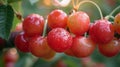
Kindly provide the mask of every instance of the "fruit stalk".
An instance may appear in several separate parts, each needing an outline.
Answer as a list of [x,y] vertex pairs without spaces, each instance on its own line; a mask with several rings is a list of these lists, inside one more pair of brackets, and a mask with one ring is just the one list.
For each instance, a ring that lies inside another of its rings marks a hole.
[[48,22],[46,18],[43,30],[43,32],[42,36],[45,37],[46,33],[47,26],[47,22]]
[[120,6],[116,7],[109,15],[110,16],[112,16],[119,8],[120,10]]
[[101,9],[100,8],[95,2],[91,1],[80,1],[82,2],[78,2],[80,3],[73,8],[76,10],[78,10],[79,6],[85,3],[90,3],[96,6],[100,14],[101,19],[103,19],[103,15]]
[[105,17],[107,19],[111,18],[114,19],[113,15],[119,8],[120,10],[120,6],[119,6],[115,8],[110,14]]

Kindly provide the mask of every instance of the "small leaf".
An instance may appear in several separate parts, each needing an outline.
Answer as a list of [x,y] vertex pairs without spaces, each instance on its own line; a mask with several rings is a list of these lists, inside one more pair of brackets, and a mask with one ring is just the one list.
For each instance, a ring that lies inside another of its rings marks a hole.
[[1,5],[0,8],[0,37],[2,37],[2,38],[7,40],[10,34],[10,30],[11,30],[14,16],[14,12],[11,6],[9,5],[5,6],[7,5]]

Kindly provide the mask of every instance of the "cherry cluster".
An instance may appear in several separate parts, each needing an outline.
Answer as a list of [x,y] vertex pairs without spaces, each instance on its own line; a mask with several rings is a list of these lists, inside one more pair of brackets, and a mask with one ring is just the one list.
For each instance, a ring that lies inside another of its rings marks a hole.
[[[64,53],[70,56],[75,56],[73,57],[81,58],[86,57],[92,54],[96,47],[98,47],[99,52],[105,56],[107,57],[111,57],[114,56],[119,53],[120,49],[120,43],[119,38],[114,37],[115,33],[116,33],[120,34],[120,13],[116,15],[114,20],[115,20],[113,24],[108,20],[106,18],[97,20],[93,23],[90,23],[90,18],[87,13],[86,13],[82,11],[74,11],[69,15],[67,15],[64,11],[57,9],[55,9],[49,14],[46,20],[41,16],[37,14],[31,14],[26,17],[22,22],[23,30],[21,33],[16,36],[15,41],[15,45],[20,51],[25,52],[31,52],[34,56],[46,59],[50,59],[55,56],[55,53]],[[45,33],[47,28],[45,27],[49,27],[49,31],[46,33]]]

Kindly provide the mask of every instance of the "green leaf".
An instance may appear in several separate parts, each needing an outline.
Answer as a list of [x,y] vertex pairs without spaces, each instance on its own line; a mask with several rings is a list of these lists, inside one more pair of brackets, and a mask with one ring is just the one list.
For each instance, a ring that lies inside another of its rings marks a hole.
[[11,6],[9,5],[5,6],[7,5],[1,5],[0,8],[0,37],[2,37],[2,38],[7,40],[10,34],[10,30],[11,30],[14,16],[14,12]]

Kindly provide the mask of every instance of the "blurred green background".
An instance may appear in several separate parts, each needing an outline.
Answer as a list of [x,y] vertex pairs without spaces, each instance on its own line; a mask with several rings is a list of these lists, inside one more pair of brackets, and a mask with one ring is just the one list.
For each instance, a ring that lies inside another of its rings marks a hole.
[[[19,60],[16,62],[15,67],[120,67],[120,54],[117,55],[113,57],[109,58],[104,56],[100,54],[97,48],[96,49],[93,54],[89,57],[85,58],[77,58],[68,56],[62,53],[57,53],[55,57],[50,61],[46,61],[40,58],[35,57],[33,56],[29,53],[23,53],[18,51],[19,55]],[[28,15],[32,13],[36,13],[42,15],[45,19],[49,13],[53,10],[56,9],[60,9],[64,11],[68,14],[70,13],[73,8],[71,2],[68,6],[64,7],[57,7],[52,5],[51,0],[20,0],[18,1],[16,0],[16,2],[10,2],[10,5],[12,5],[13,9],[17,12],[21,13],[24,18]],[[108,15],[109,13],[119,5],[120,5],[120,0],[91,0],[97,3],[100,7],[104,16]],[[79,10],[87,12],[90,17],[92,23],[93,21],[94,23],[94,20],[100,19],[100,15],[96,7],[93,5],[89,3],[84,3],[86,4],[81,5],[79,9]],[[21,21],[15,17],[14,19],[13,26],[13,31],[17,23],[20,23]],[[0,59],[4,58],[3,57],[3,51],[0,51]],[[0,67],[3,67],[4,64],[2,60],[0,60]],[[120,9],[116,11],[113,16],[115,16],[119,11],[120,13]],[[83,0],[79,0],[81,1]]]

